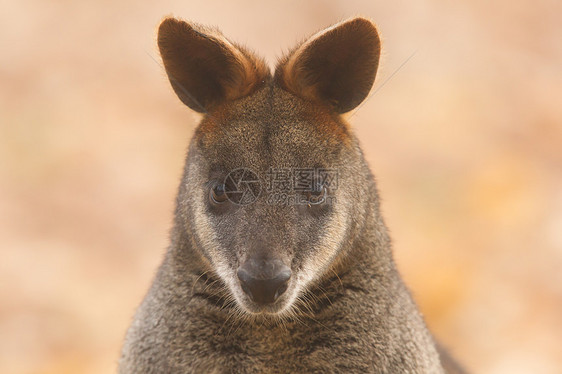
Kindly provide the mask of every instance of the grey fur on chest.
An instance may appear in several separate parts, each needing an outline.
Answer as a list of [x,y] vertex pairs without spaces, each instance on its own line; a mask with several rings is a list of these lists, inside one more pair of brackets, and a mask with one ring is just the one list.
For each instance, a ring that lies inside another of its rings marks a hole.
[[[155,287],[145,300],[136,317],[135,335],[131,340],[134,345],[130,347],[131,361],[144,369],[146,373],[200,372],[219,373],[388,373],[400,372],[423,373],[440,373],[440,367],[428,348],[432,343],[431,337],[424,333],[413,333],[421,319],[408,300],[397,293],[394,302],[388,303],[389,298],[378,298],[360,291],[343,289],[330,293],[333,300],[312,318],[304,314],[282,321],[241,318],[218,308],[207,300],[185,296],[177,285],[173,293],[160,292],[165,287]],[[389,312],[394,314],[395,322],[389,324],[388,317]],[[129,357],[123,357],[122,368],[126,368]],[[393,292],[392,287],[385,285],[385,292]],[[145,359],[143,366],[137,364]],[[190,288],[186,284],[185,293]]]

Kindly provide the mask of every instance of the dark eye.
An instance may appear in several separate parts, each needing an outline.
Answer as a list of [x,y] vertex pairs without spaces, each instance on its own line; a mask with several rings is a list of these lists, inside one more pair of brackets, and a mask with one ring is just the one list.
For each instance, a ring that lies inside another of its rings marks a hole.
[[225,191],[225,185],[223,184],[216,184],[211,188],[210,192],[210,196],[209,197],[211,202],[216,204],[220,204],[224,203],[228,199],[227,195]]
[[314,205],[319,205],[325,202],[326,201],[327,193],[327,187],[323,185],[319,184],[317,184],[312,191],[307,192],[306,199],[307,197],[307,202],[309,206]]

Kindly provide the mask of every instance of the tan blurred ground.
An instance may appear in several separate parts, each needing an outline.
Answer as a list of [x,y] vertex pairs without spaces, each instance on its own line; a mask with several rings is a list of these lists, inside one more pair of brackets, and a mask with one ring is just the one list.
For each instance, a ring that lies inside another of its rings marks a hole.
[[362,14],[376,20],[384,39],[384,57],[376,86],[380,86],[410,55],[415,54],[351,119],[379,182],[385,215],[394,237],[398,262],[433,331],[474,373],[562,373],[562,3],[556,0],[524,1],[468,1],[454,5],[445,1],[394,2],[348,1],[221,2],[165,1],[153,5],[127,2],[14,1],[0,3],[0,372],[5,374],[114,373],[122,339],[133,312],[147,288],[166,245],[175,192],[187,143],[197,118],[173,95],[163,71],[156,63],[155,29],[161,17],[172,14],[207,24],[219,25],[226,35],[263,53],[270,61],[308,34],[348,16]]

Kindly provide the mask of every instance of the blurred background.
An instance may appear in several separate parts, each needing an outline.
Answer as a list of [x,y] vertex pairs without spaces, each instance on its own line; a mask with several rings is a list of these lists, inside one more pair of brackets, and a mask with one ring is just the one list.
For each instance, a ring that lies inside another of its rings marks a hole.
[[198,118],[175,97],[159,63],[155,40],[157,25],[164,16],[173,15],[218,27],[229,37],[261,53],[270,63],[304,37],[339,20],[359,14],[374,19],[383,37],[383,56],[373,96],[350,119],[380,185],[384,213],[393,236],[397,261],[434,334],[474,373],[562,373],[562,3],[556,0],[514,1],[332,1],[180,1],[140,2],[128,0],[91,2],[8,0],[0,4],[0,372],[5,374],[114,373],[125,331],[149,284],[167,246],[174,201],[186,147]]

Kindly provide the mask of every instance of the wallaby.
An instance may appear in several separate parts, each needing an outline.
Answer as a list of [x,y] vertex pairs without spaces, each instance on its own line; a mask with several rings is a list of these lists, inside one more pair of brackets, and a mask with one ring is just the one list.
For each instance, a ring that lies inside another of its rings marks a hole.
[[378,67],[381,43],[375,25],[364,17],[345,20],[316,34],[286,54],[272,74],[264,62],[248,50],[226,39],[219,31],[169,17],[158,28],[158,46],[172,87],[183,103],[204,115],[191,140],[178,195],[170,246],[152,284],[127,333],[119,365],[119,373],[461,373],[458,367],[435,343],[396,268],[387,230],[380,213],[377,189],[358,142],[342,115],[357,107],[369,95]]

